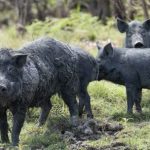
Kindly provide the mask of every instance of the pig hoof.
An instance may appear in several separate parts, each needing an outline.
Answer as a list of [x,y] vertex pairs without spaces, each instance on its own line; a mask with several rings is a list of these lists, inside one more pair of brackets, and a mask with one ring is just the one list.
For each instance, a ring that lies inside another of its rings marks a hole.
[[140,109],[136,108],[136,112],[139,114],[142,114],[142,109]]
[[16,143],[12,143],[12,147],[13,146],[17,147],[18,146],[18,142],[14,142]]
[[71,119],[71,125],[75,127],[78,126],[78,116],[72,116]]
[[44,125],[46,123],[42,122],[38,122],[37,125],[37,127],[40,127]]
[[37,127],[41,127],[43,125],[41,123],[37,123]]
[[132,115],[134,113],[132,111],[128,111],[127,113],[128,115]]
[[82,118],[82,113],[79,113],[79,118]]
[[93,114],[87,114],[87,119],[93,119],[94,118]]
[[139,114],[142,114],[142,110],[137,110],[135,111]]

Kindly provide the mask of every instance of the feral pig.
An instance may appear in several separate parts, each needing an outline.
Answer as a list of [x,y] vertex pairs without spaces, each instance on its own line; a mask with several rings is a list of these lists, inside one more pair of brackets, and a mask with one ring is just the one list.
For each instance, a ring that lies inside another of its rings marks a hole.
[[34,41],[24,46],[18,50],[6,49],[4,48],[0,49],[0,115],[0,124],[1,138],[2,142],[9,142],[8,133],[8,129],[7,116],[6,112],[8,108],[12,112],[13,116],[12,139],[12,144],[17,145],[19,141],[19,135],[25,119],[27,108],[32,107],[41,107],[41,113],[39,119],[39,125],[44,124],[46,120],[50,110],[52,106],[50,100],[51,96],[56,93],[59,93],[69,108],[70,113],[73,125],[77,125],[78,107],[76,99],[77,94],[81,100],[80,105],[85,102],[85,107],[89,116],[92,116],[90,105],[90,99],[87,92],[87,87],[88,83],[96,78],[98,70],[96,60],[91,56],[85,52],[78,50],[72,48],[68,45],[53,39],[46,37],[42,38]]
[[129,22],[131,23],[126,23],[126,22],[118,18],[117,19],[117,24],[118,30],[122,33],[126,33],[125,42],[125,47],[128,48],[150,48],[150,19],[147,20],[142,23],[138,21],[134,21],[136,20]]
[[95,58],[90,55],[85,51],[79,48],[80,47],[71,46],[72,49],[75,50],[76,53],[78,57],[78,69],[79,85],[79,90],[77,95],[79,99],[79,116],[81,117],[83,113],[83,109],[85,106],[85,110],[87,114],[88,119],[89,118],[93,118],[92,109],[91,111],[90,97],[87,91],[87,87],[89,83],[90,82],[98,79],[98,72],[99,70],[97,62]]
[[134,48],[113,48],[111,44],[110,43],[105,46],[105,47],[101,49],[98,46],[99,52],[98,57],[97,57],[99,65],[99,73],[98,80],[102,80],[102,79],[110,81],[117,84],[124,85],[125,85],[126,89],[127,99],[127,112],[132,113],[133,104],[135,103],[136,108],[137,112],[141,113],[142,112],[141,105],[142,88],[150,89],[150,49],[144,48],[139,48],[135,50]]

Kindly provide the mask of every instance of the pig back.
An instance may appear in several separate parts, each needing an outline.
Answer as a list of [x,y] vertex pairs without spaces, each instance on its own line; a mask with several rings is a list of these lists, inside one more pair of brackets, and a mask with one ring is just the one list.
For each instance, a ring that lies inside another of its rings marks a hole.
[[[73,84],[78,84],[77,69],[77,56],[75,52],[71,49],[69,45],[63,43],[53,39],[46,37],[43,38],[39,39],[32,42],[23,46],[20,50],[29,55],[30,58],[34,63],[38,71],[39,77],[38,93],[42,93],[41,95],[45,94],[46,95],[50,95],[56,93],[54,92],[59,92],[60,88],[65,85],[66,86],[70,86],[72,83],[76,88],[78,86]],[[47,93],[43,93],[43,91],[45,92]]]
[[78,72],[79,76],[82,80],[84,79],[88,81],[90,81],[97,80],[98,76],[98,64],[95,58],[87,52],[80,48],[75,46],[72,46],[72,49],[77,53],[78,59]]

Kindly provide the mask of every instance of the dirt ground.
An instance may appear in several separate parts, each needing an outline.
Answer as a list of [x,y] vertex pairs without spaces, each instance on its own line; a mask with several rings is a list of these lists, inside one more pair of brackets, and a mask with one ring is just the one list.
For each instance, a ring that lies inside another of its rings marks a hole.
[[62,130],[61,132],[63,140],[64,140],[69,144],[68,149],[71,150],[78,150],[82,149],[91,150],[130,150],[131,148],[127,145],[124,143],[119,142],[111,143],[110,144],[103,147],[99,147],[99,148],[92,147],[86,144],[85,141],[90,140],[96,140],[100,139],[102,135],[107,135],[114,136],[123,129],[123,126],[120,124],[116,123],[100,122],[93,119],[92,119],[85,121],[81,121],[78,127],[74,128],[67,128],[66,126],[65,130]]

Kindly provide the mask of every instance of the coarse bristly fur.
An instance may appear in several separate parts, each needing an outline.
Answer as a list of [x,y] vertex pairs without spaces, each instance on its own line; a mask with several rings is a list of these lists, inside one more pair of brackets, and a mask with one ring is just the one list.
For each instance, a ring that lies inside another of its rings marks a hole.
[[[128,48],[132,48],[131,50],[135,51],[139,49],[137,48],[150,48],[150,19],[148,19],[142,22],[134,20],[128,23],[123,20],[122,20],[118,18],[117,17],[117,22],[118,30],[122,33],[126,33],[125,40],[125,47]],[[146,49],[149,50],[150,50],[150,49]]]
[[128,23],[123,20],[122,20],[118,18],[117,17],[117,22],[118,30],[122,33],[126,33],[125,40],[125,47],[128,48],[150,48],[150,19],[146,20],[143,22],[141,22],[134,20]]
[[98,79],[100,80],[104,79],[112,82],[118,84],[123,85],[126,87],[127,99],[127,112],[132,113],[133,106],[134,102],[136,107],[137,112],[141,113],[142,111],[141,104],[142,92],[142,88],[150,89],[150,48],[137,48],[139,49],[131,48],[114,48],[109,42],[104,48],[100,49],[99,53],[97,57],[99,65],[99,75]]
[[51,104],[50,99],[53,94],[59,93],[69,108],[70,113],[72,120],[72,124],[75,125],[77,124],[78,109],[76,98],[77,95],[79,98],[79,114],[82,115],[84,104],[88,116],[91,117],[93,116],[91,111],[90,98],[87,91],[87,87],[89,82],[97,79],[98,71],[98,66],[96,60],[91,56],[87,53],[83,51],[79,48],[73,47],[48,37],[44,37],[27,44],[18,50],[4,49],[0,49],[0,115],[0,124],[1,136],[2,142],[9,142],[8,133],[8,129],[7,116],[6,112],[8,108],[12,112],[13,116],[12,141],[13,145],[17,145],[19,141],[19,135],[24,121],[27,108],[32,107],[41,107],[41,113],[39,119],[39,125],[44,124],[51,108]]

